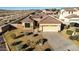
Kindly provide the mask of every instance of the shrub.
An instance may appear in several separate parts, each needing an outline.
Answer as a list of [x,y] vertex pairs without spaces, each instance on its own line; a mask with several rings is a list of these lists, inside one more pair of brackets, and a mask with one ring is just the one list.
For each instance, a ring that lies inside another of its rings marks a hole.
[[51,51],[51,49],[50,48],[46,48],[45,51]]
[[29,33],[26,34],[29,35],[33,34],[33,32],[29,32]]
[[20,49],[24,49],[28,47],[28,45],[26,44],[24,44],[20,46]]
[[79,32],[79,28],[76,28],[75,31],[78,32]]
[[74,36],[70,36],[69,38],[72,40],[78,40],[78,35]]
[[35,43],[39,45],[41,44],[41,45],[45,43],[43,40],[44,39],[40,39]]
[[35,49],[33,48],[29,48],[24,51],[33,51]]
[[43,44],[48,41],[46,38],[43,38]]
[[68,31],[67,29],[66,34],[71,35],[72,35],[73,31],[69,30]]
[[20,38],[24,36],[24,34],[21,34],[14,39],[16,39]]
[[37,34],[32,35],[35,37],[39,35]]
[[15,46],[23,42],[21,41],[16,41],[12,43],[12,46]]
[[29,45],[25,44],[21,47],[24,48],[29,47],[27,46]]
[[11,36],[14,40],[16,38],[16,34],[12,33],[14,34],[11,34]]

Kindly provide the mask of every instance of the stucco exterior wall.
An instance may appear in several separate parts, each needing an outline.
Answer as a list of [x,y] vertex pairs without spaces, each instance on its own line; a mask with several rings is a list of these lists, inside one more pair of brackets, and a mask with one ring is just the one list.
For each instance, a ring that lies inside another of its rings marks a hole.
[[0,32],[2,32],[2,28],[0,26]]
[[33,23],[31,21],[29,29],[28,27],[25,27],[25,23],[23,23],[24,29],[27,30],[31,30],[29,31],[33,30]]
[[60,11],[59,18],[60,19],[64,19],[64,17],[70,15],[69,12],[68,12],[63,9]]

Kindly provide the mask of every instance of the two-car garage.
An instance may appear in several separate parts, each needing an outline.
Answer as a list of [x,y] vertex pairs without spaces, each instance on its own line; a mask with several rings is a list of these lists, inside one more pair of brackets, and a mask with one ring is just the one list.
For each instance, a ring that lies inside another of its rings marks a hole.
[[41,31],[46,32],[56,32],[60,31],[61,27],[61,24],[50,24],[52,25],[47,24],[49,25],[41,24],[40,29]]
[[60,26],[56,25],[49,25],[45,26],[42,26],[42,31],[45,32],[56,32],[60,31]]

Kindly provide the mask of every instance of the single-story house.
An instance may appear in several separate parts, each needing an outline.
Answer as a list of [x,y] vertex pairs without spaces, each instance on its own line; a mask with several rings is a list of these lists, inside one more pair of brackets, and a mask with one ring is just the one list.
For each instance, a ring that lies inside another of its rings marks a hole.
[[61,30],[61,22],[58,20],[50,16],[47,16],[43,17],[39,17],[41,18],[37,17],[33,18],[35,17],[28,17],[24,19],[22,23],[23,23],[25,29],[29,29],[33,30],[37,28],[38,28],[38,31],[49,32],[57,32]]

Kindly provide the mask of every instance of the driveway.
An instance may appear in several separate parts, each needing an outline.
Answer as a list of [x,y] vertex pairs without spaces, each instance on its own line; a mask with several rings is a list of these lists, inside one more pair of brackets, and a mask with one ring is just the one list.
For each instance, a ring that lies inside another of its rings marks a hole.
[[79,46],[75,45],[72,41],[64,38],[58,33],[54,32],[44,32],[43,34],[42,32],[43,37],[48,39],[48,42],[52,48],[56,51],[65,51],[69,50],[74,51],[79,51]]

